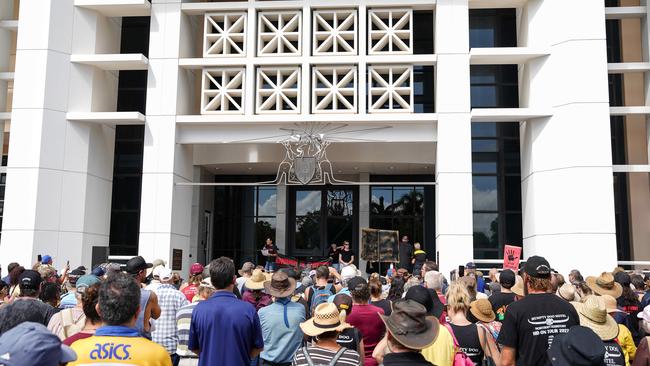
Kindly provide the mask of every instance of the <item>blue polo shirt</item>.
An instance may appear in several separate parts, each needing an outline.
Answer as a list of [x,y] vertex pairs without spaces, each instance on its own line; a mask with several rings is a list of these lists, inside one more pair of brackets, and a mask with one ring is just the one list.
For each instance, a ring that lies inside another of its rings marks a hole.
[[272,304],[262,308],[258,312],[262,328],[264,340],[264,350],[261,354],[261,358],[267,361],[278,363],[290,363],[295,353],[302,343],[303,337],[303,333],[299,325],[306,320],[305,308],[302,304],[291,302],[289,298],[279,298]]
[[225,291],[219,291],[208,299],[199,303],[192,313],[188,345],[189,350],[200,349],[199,366],[218,365],[250,365],[250,351],[255,348],[262,349],[264,345],[260,321],[254,307],[250,304],[237,299],[233,293]]

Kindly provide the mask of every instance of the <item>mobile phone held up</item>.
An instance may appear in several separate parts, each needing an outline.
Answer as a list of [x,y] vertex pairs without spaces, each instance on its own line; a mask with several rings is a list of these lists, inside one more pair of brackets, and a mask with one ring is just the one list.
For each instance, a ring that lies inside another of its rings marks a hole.
[[461,265],[458,268],[458,278],[460,278],[464,277],[465,273],[465,266]]

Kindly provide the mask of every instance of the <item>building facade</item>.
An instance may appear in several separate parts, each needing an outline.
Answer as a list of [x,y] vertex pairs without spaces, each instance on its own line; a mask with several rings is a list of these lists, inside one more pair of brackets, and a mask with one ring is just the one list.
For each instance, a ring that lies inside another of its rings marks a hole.
[[1,265],[11,262],[32,263],[40,253],[87,266],[110,257],[142,255],[149,260],[163,257],[185,272],[191,263],[227,254],[239,264],[246,260],[261,261],[260,250],[266,238],[271,238],[285,255],[306,258],[326,257],[329,244],[348,240],[358,254],[363,228],[395,230],[421,245],[445,273],[471,260],[499,260],[506,244],[523,246],[524,257],[536,254],[547,256],[554,268],[564,273],[576,267],[592,275],[626,262],[650,260],[650,200],[646,76],[650,68],[647,7],[638,0],[377,0],[197,1],[165,0],[3,0],[0,10],[0,105],[3,124]]

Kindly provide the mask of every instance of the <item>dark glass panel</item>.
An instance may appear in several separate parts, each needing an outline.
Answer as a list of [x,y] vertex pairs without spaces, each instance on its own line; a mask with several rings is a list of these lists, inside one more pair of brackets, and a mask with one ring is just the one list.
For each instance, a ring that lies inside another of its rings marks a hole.
[[414,54],[434,54],[434,19],[432,10],[427,11],[415,11],[413,14],[413,48]]
[[518,175],[514,176],[505,176],[505,188],[504,192],[505,196],[506,210],[509,211],[521,211],[522,204],[521,191],[521,177]]
[[472,137],[497,137],[497,123],[471,123],[471,133]]
[[473,176],[472,180],[473,188],[473,207],[474,211],[498,211],[498,205],[497,176]]

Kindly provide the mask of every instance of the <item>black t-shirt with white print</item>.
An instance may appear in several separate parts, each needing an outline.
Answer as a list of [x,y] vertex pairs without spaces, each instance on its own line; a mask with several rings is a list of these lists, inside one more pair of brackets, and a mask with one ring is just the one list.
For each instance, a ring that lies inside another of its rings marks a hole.
[[509,347],[516,348],[516,364],[530,366],[551,366],[547,354],[547,350],[552,342],[555,335],[567,333],[572,326],[579,325],[579,318],[574,306],[553,294],[543,293],[545,294],[530,294],[521,300],[512,303],[508,306],[497,343]]
[[605,349],[605,356],[604,360],[606,366],[625,366],[626,364],[625,359],[625,355],[620,345],[614,340],[604,341]]

